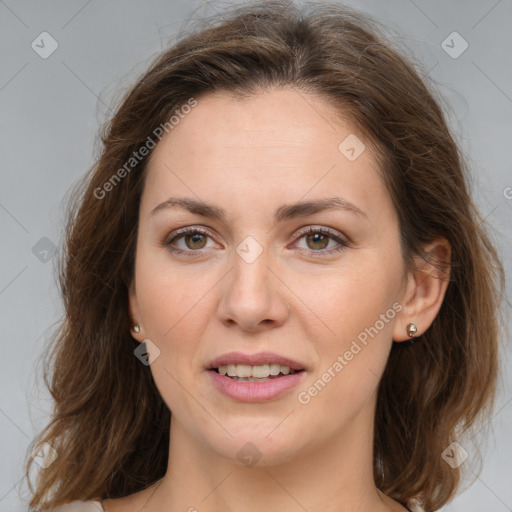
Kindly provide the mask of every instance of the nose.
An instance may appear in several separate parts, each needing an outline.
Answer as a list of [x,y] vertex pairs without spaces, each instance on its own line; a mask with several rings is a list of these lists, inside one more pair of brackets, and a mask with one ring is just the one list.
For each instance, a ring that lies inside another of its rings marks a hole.
[[289,301],[286,296],[287,289],[277,272],[270,267],[271,262],[268,254],[265,250],[256,260],[249,263],[235,253],[234,257],[233,268],[222,282],[222,294],[218,308],[218,313],[221,320],[227,327],[237,326],[244,331],[257,332],[277,327],[285,322],[289,314]]

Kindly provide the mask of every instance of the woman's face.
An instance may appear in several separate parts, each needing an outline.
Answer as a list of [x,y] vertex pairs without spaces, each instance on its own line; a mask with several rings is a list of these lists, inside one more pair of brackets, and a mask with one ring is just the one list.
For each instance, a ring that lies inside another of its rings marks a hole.
[[[363,138],[347,121],[342,123],[332,117],[332,108],[320,98],[286,89],[279,89],[240,101],[218,94],[200,97],[196,106],[159,142],[151,157],[140,208],[135,279],[130,298],[131,317],[141,326],[139,341],[147,337],[160,350],[150,367],[160,393],[171,410],[177,426],[200,446],[236,461],[246,452],[262,458],[259,463],[277,463],[329,444],[362,421],[370,430],[378,383],[385,366],[405,296],[406,274],[400,250],[398,219],[371,152],[362,145]],[[260,381],[237,381],[210,368],[238,362],[255,364],[227,367],[239,375],[266,375],[280,371],[280,376]],[[296,361],[299,371],[284,377],[286,359]]]

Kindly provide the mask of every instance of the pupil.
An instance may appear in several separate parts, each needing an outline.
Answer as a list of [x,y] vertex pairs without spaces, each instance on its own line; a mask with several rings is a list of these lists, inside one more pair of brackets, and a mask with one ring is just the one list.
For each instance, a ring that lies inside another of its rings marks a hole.
[[191,238],[191,245],[193,245],[194,246],[189,248],[200,248],[203,246],[198,247],[194,245],[197,244],[201,245],[201,242],[204,242],[204,235],[197,233],[196,234],[190,235],[189,236],[190,240]]
[[328,237],[320,233],[316,233],[312,235],[309,235],[308,239],[309,237],[310,241],[312,238],[312,243],[315,244],[322,244],[321,247],[315,247],[318,248],[324,248],[327,246],[328,242]]

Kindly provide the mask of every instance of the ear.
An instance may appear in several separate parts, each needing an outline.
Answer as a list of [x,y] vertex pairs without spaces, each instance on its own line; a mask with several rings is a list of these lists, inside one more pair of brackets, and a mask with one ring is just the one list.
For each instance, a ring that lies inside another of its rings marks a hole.
[[393,340],[398,342],[412,339],[406,333],[408,323],[414,323],[417,328],[416,338],[424,333],[430,326],[440,310],[449,283],[451,250],[449,242],[443,238],[438,238],[423,248],[424,254],[414,257],[414,269],[408,273],[406,288],[401,303],[403,307],[399,314],[394,327]]
[[[130,331],[131,336],[138,342],[143,342],[145,338],[144,335],[144,329],[141,323],[141,317],[136,294],[135,285],[135,281],[133,278],[129,288],[128,302],[129,312],[129,316],[131,320]],[[138,333],[133,330],[133,328],[136,324],[140,327],[140,331]]]

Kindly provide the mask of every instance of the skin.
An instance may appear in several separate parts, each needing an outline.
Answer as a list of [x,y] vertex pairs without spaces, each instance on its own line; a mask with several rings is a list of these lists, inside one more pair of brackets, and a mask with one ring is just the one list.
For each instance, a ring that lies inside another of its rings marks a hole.
[[[348,120],[334,119],[331,107],[318,97],[285,88],[264,92],[242,101],[217,93],[199,97],[197,106],[159,143],[152,154],[140,207],[135,276],[130,295],[130,315],[142,331],[132,334],[139,342],[150,339],[161,352],[150,366],[157,388],[172,411],[169,466],[165,477],[150,488],[123,498],[104,501],[106,512],[143,511],[259,511],[264,510],[361,512],[405,511],[404,507],[377,491],[372,474],[373,426],[377,388],[393,342],[407,340],[406,325],[414,321],[420,335],[430,326],[442,302],[447,284],[425,263],[413,271],[406,269],[400,252],[398,218],[369,148],[351,162],[337,148],[350,133],[365,141]],[[269,350],[302,362],[306,368],[300,385],[271,401],[245,404],[217,392],[205,367],[213,358],[234,350],[250,353]],[[297,394],[309,388],[343,354],[362,331],[376,323],[397,302],[401,308],[308,404],[299,403]],[[275,223],[273,213],[281,206],[337,196],[355,205],[363,214],[347,210],[327,210]],[[226,210],[223,222],[178,208],[162,208],[153,215],[151,210],[172,196],[206,201]],[[195,255],[175,254],[164,243],[174,231],[187,226],[201,227],[210,233],[206,237],[189,236],[174,240],[173,246]],[[248,264],[235,250],[247,236],[252,236],[264,250],[256,260]],[[299,230],[309,227],[328,228],[348,244],[336,253],[328,251],[341,246],[335,239],[300,235]],[[246,468],[236,455],[248,441],[254,444],[262,455],[255,466]],[[424,248],[442,257],[449,257],[448,243],[440,238]]]

